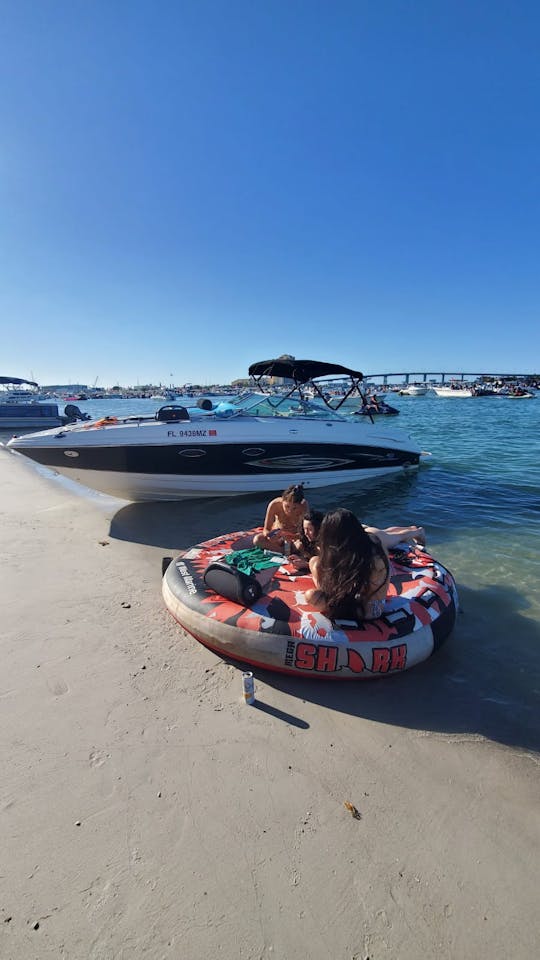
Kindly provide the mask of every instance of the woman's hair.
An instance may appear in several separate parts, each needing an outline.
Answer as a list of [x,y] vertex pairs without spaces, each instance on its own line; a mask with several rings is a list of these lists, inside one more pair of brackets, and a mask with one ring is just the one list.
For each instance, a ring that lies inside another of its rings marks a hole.
[[322,521],[318,537],[319,549],[319,558],[318,573],[319,587],[325,596],[327,612],[331,619],[340,607],[352,605],[355,601],[362,607],[362,597],[369,583],[374,558],[378,551],[376,546],[354,513],[344,508],[339,508],[326,514]]
[[324,515],[321,511],[312,510],[303,516],[303,522],[306,521],[311,522],[315,529],[317,536],[318,536]]
[[[302,518],[302,523],[299,536],[301,545],[300,551],[307,559],[318,554],[318,539],[320,528],[324,515],[321,511],[311,510]],[[310,522],[313,526],[315,535],[313,540],[308,537],[305,531],[304,526],[305,522]]]
[[303,484],[296,484],[289,487],[283,491],[282,495],[282,499],[290,501],[294,503],[301,503],[304,499],[304,491]]

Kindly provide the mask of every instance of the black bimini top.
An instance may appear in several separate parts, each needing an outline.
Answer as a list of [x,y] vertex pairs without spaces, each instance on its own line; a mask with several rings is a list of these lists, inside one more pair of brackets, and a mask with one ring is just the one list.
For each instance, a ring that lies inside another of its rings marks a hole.
[[305,384],[317,377],[338,376],[344,376],[349,377],[356,381],[360,381],[364,378],[362,373],[340,365],[312,360],[299,360],[283,358],[256,362],[249,367],[249,375],[255,377],[267,376],[288,378],[299,384]]
[[0,376],[0,384],[8,384],[19,385],[26,384],[34,387],[38,387],[38,384],[36,382],[27,380],[22,378],[12,377]]

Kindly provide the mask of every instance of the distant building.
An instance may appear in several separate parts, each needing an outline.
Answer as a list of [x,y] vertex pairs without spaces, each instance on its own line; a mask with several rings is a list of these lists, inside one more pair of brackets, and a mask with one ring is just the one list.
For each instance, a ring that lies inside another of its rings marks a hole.
[[57,393],[78,393],[86,391],[88,388],[86,384],[54,384],[52,385],[40,385],[40,390],[46,392]]

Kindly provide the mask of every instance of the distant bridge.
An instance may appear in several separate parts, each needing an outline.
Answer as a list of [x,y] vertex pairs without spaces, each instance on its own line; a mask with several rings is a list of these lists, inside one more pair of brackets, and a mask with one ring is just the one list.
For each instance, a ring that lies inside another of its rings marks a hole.
[[485,373],[487,372],[474,373],[456,372],[458,373],[444,372],[439,372],[414,372],[392,373],[364,374],[364,380],[371,380],[382,378],[385,385],[388,383],[388,378],[400,378],[399,382],[409,383],[411,379],[415,382],[421,382],[426,383],[430,379],[444,384],[447,379],[463,381],[467,379],[493,378],[496,379],[524,379],[537,377],[539,374],[527,373]]

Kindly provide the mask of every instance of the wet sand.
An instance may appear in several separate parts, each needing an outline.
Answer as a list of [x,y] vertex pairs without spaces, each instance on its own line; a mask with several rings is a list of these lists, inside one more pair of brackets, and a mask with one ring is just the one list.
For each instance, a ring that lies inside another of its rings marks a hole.
[[[12,960],[119,960],[215,957],[249,960],[453,960],[457,958],[530,960],[536,954],[540,928],[537,905],[540,820],[537,714],[528,709],[507,718],[485,684],[480,696],[468,679],[480,676],[481,663],[470,667],[467,647],[483,624],[475,604],[438,656],[403,676],[369,683],[332,684],[259,673],[256,678],[257,705],[249,708],[241,702],[241,672],[189,638],[164,609],[160,593],[161,558],[211,535],[254,525],[262,519],[260,500],[134,505],[82,494],[38,472],[24,460],[0,448],[1,580],[0,956]],[[343,802],[352,802],[362,814],[356,821]]]

